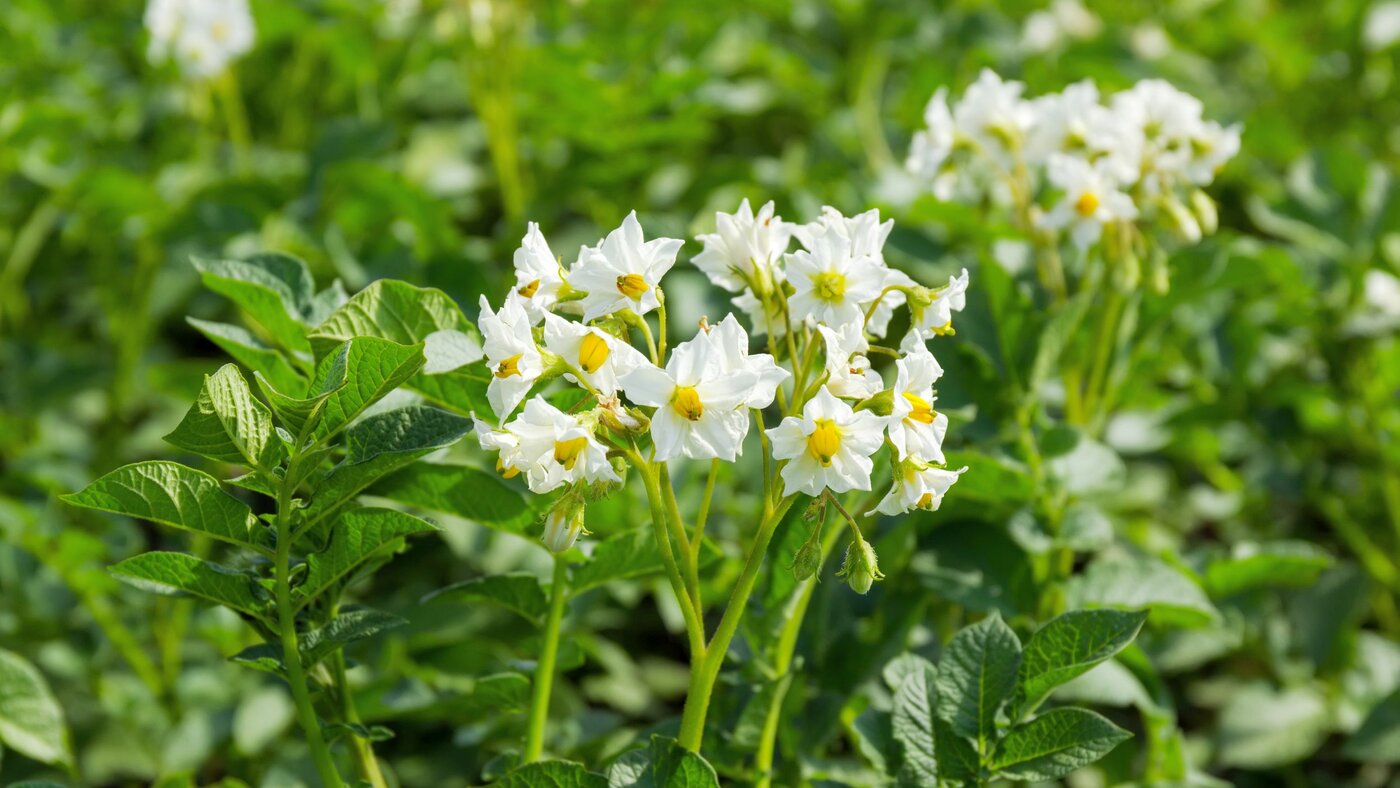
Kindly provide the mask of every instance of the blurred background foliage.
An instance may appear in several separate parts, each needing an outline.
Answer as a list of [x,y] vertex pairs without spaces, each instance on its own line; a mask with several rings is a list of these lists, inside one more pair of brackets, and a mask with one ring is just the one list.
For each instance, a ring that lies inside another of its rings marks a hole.
[[[1118,2],[1087,9],[1072,2],[586,2],[253,0],[258,46],[223,79],[195,84],[147,62],[139,1],[7,0],[0,11],[0,644],[38,665],[64,707],[83,781],[120,786],[170,778],[286,786],[311,780],[282,685],[226,661],[248,638],[231,614],[121,587],[104,567],[144,548],[202,549],[132,522],[64,508],[53,499],[121,463],[171,453],[161,442],[220,355],[184,317],[228,318],[229,305],[201,290],[188,258],[278,249],[307,259],[322,286],[338,278],[352,291],[385,276],[443,288],[472,312],[478,292],[500,292],[527,220],[538,221],[565,262],[636,207],[649,234],[692,238],[744,198],[775,201],[786,219],[809,220],[827,203],[849,214],[875,205],[898,221],[886,258],[930,282],[964,265],[973,269],[973,295],[955,340],[939,343],[943,396],[970,471],[939,512],[886,523],[875,537],[889,579],[864,598],[831,581],[816,586],[780,731],[781,785],[877,783],[880,744],[866,711],[889,707],[879,669],[907,646],[932,654],[956,626],[995,609],[1023,630],[1037,617],[1036,565],[1055,546],[1038,526],[1006,384],[1011,355],[1033,357],[1039,297],[1016,268],[1016,234],[973,207],[941,204],[920,192],[899,166],[928,97],[938,86],[963,87],[986,65],[1042,94],[1088,76],[1109,92],[1156,75],[1203,99],[1209,117],[1245,124],[1243,151],[1217,180],[1221,233],[1172,258],[1171,292],[1145,298],[1112,418],[1094,434],[1053,427],[1038,433],[1054,482],[1074,497],[1065,528],[1079,557],[1070,603],[1150,606],[1154,614],[1140,643],[1064,695],[1093,700],[1138,734],[1077,784],[1385,785],[1400,757],[1400,407],[1399,298],[1375,272],[1400,273],[1400,106],[1396,90],[1400,5],[1356,0]],[[404,785],[474,785],[491,778],[522,735],[520,696],[508,676],[533,659],[533,626],[508,611],[424,595],[459,580],[516,569],[547,575],[548,556],[527,540],[445,516],[443,541],[418,540],[359,594],[414,623],[356,650],[365,718],[396,733],[377,747]],[[687,680],[675,609],[652,577],[600,586],[574,600],[553,715],[551,752],[598,764],[648,732],[672,727]],[[764,687],[762,652],[715,712],[737,764],[755,740],[745,687]],[[676,268],[678,320],[722,314],[723,304],[702,304],[699,274]],[[592,511],[597,532],[623,531],[646,507],[620,496]],[[775,627],[792,582],[780,568],[747,627]],[[58,774],[11,752],[0,763],[0,783]],[[784,567],[805,535],[781,536],[770,562]]]

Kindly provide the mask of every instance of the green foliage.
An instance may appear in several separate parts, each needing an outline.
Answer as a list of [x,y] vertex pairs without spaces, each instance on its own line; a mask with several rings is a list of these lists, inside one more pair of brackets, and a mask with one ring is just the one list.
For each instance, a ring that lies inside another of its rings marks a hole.
[[12,651],[0,650],[0,743],[30,758],[49,764],[66,764],[72,761],[72,753],[63,712],[43,677],[33,665]]

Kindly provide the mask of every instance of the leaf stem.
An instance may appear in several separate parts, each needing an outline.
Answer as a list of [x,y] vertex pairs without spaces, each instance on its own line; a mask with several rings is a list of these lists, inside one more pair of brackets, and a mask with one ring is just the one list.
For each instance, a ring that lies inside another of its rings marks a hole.
[[283,658],[288,681],[301,726],[322,784],[328,788],[340,788],[343,784],[322,734],[319,722],[308,691],[304,668],[302,664],[295,622],[295,611],[290,592],[290,563],[292,542],[291,527],[292,486],[288,481],[294,477],[299,458],[294,455],[289,461],[286,475],[279,484],[277,500],[277,542],[274,563],[274,579],[279,635],[283,648]]
[[[361,776],[366,781],[374,788],[388,788],[370,742],[352,734],[346,737]],[[347,677],[345,657],[343,649],[337,649],[329,658],[332,666],[333,676],[341,703],[344,722],[358,726],[361,722]]]
[[550,591],[550,605],[544,631],[544,639],[539,659],[536,666],[523,763],[532,763],[541,760],[558,649],[561,624],[568,596],[568,584],[567,561],[560,555],[555,555],[552,583]]

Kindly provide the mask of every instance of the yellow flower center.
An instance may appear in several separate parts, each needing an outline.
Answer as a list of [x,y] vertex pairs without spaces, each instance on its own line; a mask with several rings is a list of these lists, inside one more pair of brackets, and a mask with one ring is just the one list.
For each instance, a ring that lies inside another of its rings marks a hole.
[[591,374],[597,371],[607,360],[610,354],[610,347],[606,340],[598,334],[590,332],[582,340],[579,350],[579,365],[583,372]]
[[508,479],[515,477],[519,474],[519,468],[512,466],[507,466],[498,458],[496,462],[496,468],[503,478]]
[[833,420],[827,419],[817,419],[815,423],[816,427],[807,440],[808,453],[823,467],[830,467],[833,458],[840,448],[841,437],[839,429]]
[[931,424],[934,420],[935,414],[929,402],[919,396],[909,393],[902,394],[912,407],[912,410],[906,418],[918,422],[925,424]]
[[219,42],[225,41],[229,35],[229,27],[225,21],[216,21],[210,28],[210,34],[214,41]]
[[933,492],[927,492],[921,496],[916,505],[919,509],[931,510],[935,503],[935,498]]
[[518,366],[523,354],[517,354],[501,361],[495,372],[495,377],[503,379],[514,375],[518,376],[522,374]]
[[638,274],[627,274],[616,278],[616,286],[619,292],[625,296],[634,300],[639,300],[643,294],[650,290],[650,287],[642,276]]
[[571,470],[587,445],[587,437],[578,437],[572,439],[556,442],[553,456],[556,462],[560,463],[566,470]]
[[830,302],[840,301],[844,296],[847,285],[846,276],[840,273],[832,272],[824,272],[811,276],[814,291],[818,298]]
[[1092,192],[1084,192],[1076,201],[1074,207],[1076,212],[1081,216],[1087,218],[1093,216],[1100,206],[1100,199]]
[[946,336],[953,335],[955,332],[952,326],[952,322],[950,321],[940,326],[935,326],[931,329],[935,335],[942,336]]
[[518,294],[527,299],[532,298],[538,290],[541,284],[539,279],[535,279],[521,287],[517,291]]
[[694,387],[682,386],[676,388],[671,403],[675,411],[683,417],[691,421],[698,421],[703,414],[704,408],[699,396]]

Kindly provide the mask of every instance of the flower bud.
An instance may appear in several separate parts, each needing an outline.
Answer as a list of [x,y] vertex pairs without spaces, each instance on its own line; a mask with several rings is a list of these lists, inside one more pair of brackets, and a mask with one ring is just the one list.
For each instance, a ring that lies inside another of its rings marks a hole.
[[827,501],[825,496],[815,497],[804,511],[802,517],[803,521],[809,523],[821,522],[824,518],[826,509]]
[[555,553],[562,553],[572,548],[580,534],[584,532],[584,518],[585,508],[573,496],[567,495],[546,517],[545,526],[542,541],[546,548]]
[[1215,203],[1202,189],[1196,189],[1191,192],[1189,198],[1192,210],[1199,223],[1202,232],[1207,235],[1214,234],[1218,228],[1218,211]]
[[868,410],[879,416],[888,416],[892,413],[893,393],[891,389],[886,389],[858,403],[855,407],[856,411]]
[[814,537],[802,545],[797,552],[791,567],[795,579],[799,582],[803,582],[815,575],[820,568],[822,559],[820,539]]
[[1173,229],[1188,243],[1196,243],[1200,241],[1202,236],[1202,228],[1197,219],[1185,205],[1173,195],[1165,201],[1165,209]]
[[863,539],[858,539],[849,545],[843,566],[838,576],[845,578],[851,589],[860,594],[868,593],[874,582],[885,576],[880,572],[876,554],[872,546]]

